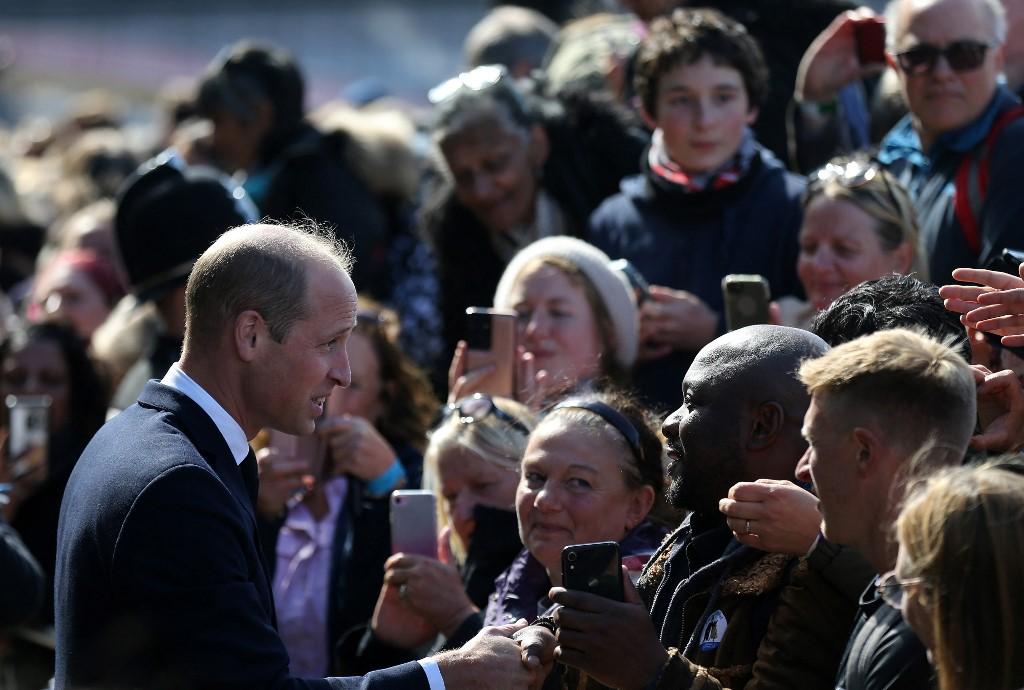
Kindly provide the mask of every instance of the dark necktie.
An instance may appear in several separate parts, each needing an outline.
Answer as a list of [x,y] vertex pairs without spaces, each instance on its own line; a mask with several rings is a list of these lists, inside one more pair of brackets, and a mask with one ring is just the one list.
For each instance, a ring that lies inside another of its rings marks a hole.
[[248,490],[253,510],[256,509],[258,493],[258,471],[257,460],[251,446],[245,459],[240,463],[239,467],[244,481]]

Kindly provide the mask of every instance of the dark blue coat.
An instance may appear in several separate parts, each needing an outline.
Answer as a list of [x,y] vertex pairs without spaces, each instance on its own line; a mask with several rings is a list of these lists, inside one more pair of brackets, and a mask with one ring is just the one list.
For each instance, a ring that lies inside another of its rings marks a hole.
[[85,450],[67,486],[60,516],[55,596],[57,648],[56,687],[237,688],[427,688],[426,674],[414,663],[358,679],[300,680],[289,677],[287,653],[276,631],[270,583],[261,556],[252,504],[244,479],[218,429],[198,405],[182,393],[151,380],[135,404],[104,426]]
[[[773,298],[786,295],[803,295],[796,273],[798,235],[802,219],[801,197],[805,186],[800,178],[788,173],[771,154],[759,146],[749,172],[735,184],[723,189],[684,193],[665,184],[648,171],[623,180],[621,192],[605,201],[592,215],[586,239],[606,252],[612,259],[625,258],[632,262],[650,283],[691,292],[719,314],[719,332],[724,332],[724,306],[720,282],[726,274],[741,273],[761,274],[769,281]],[[635,383],[649,401],[667,411],[679,406],[681,380],[695,353],[677,352],[655,361],[636,366]]]

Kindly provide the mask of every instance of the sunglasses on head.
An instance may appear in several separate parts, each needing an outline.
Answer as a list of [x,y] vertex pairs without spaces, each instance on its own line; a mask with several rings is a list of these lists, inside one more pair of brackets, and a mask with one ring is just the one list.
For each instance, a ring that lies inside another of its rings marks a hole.
[[828,163],[810,175],[809,184],[823,184],[835,181],[848,190],[855,190],[866,186],[877,178],[881,179],[894,211],[909,228],[911,223],[910,218],[912,213],[905,205],[901,198],[894,189],[888,175],[876,160],[870,160],[850,160],[844,165],[833,163]]
[[502,81],[508,74],[506,68],[500,65],[481,65],[467,72],[463,72],[454,77],[449,79],[434,87],[428,93],[428,98],[431,103],[437,105],[450,99],[463,89],[475,92],[485,91]]
[[906,73],[912,75],[918,75],[930,72],[934,69],[940,56],[944,58],[951,69],[958,72],[974,70],[980,67],[983,63],[989,48],[988,44],[972,40],[962,40],[954,42],[942,47],[926,43],[919,44],[895,56],[901,69]]
[[514,429],[528,436],[531,432],[525,425],[510,414],[506,412],[496,405],[491,397],[480,393],[476,393],[449,406],[446,417],[456,414],[461,424],[470,424],[482,420],[489,416],[493,416]]

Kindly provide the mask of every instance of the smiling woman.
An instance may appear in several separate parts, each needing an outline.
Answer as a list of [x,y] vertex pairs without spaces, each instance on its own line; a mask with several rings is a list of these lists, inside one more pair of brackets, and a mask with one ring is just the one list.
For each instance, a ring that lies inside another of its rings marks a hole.
[[779,300],[784,325],[807,328],[816,313],[825,308],[849,289],[865,281],[884,277],[893,273],[906,274],[913,271],[923,280],[928,280],[923,262],[919,262],[917,216],[906,190],[894,176],[872,161],[846,158],[837,158],[810,175],[804,202],[804,218],[799,237],[800,251],[796,267],[807,297],[807,302],[790,297]]
[[568,545],[604,541],[619,541],[624,564],[637,573],[668,531],[648,516],[663,492],[662,445],[649,414],[630,397],[613,391],[568,398],[554,407],[531,434],[523,459],[516,496],[516,507],[520,536],[525,547],[509,568],[499,577],[485,615],[485,624],[503,624],[522,618],[532,621],[552,605],[546,596],[550,587],[562,584],[561,551]]

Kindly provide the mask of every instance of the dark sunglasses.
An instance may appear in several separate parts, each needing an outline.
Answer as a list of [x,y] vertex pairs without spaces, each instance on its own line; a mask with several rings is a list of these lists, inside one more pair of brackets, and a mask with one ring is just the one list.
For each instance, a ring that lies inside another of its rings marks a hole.
[[988,44],[971,40],[961,40],[949,44],[943,48],[930,44],[925,43],[919,44],[904,52],[896,54],[896,58],[902,70],[906,73],[912,75],[918,75],[930,72],[934,69],[940,56],[944,58],[952,70],[959,72],[973,70],[979,68],[982,64],[990,47]]
[[491,397],[477,393],[472,396],[461,400],[449,406],[448,415],[457,414],[460,422],[464,424],[471,424],[492,415],[525,435],[529,435],[530,431],[523,423],[496,405]]

